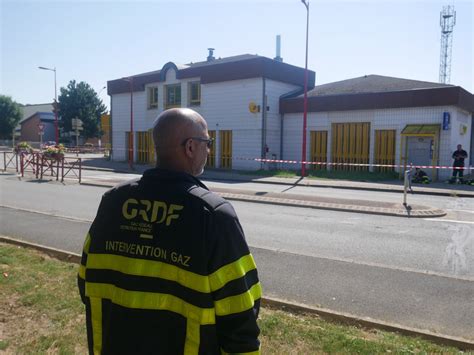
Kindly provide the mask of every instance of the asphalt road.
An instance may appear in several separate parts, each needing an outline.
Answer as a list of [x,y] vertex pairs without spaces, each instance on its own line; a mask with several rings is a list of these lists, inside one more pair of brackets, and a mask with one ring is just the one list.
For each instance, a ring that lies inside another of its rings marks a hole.
[[[445,206],[453,206],[449,216],[436,220],[408,219],[238,202],[234,203],[258,264],[266,295],[409,326],[474,339],[474,244],[472,230],[472,214],[469,209],[470,200],[437,197],[435,202]],[[14,237],[78,253],[81,249],[84,236],[94,215],[104,188],[85,186],[19,181],[14,175],[2,175],[0,179],[1,188],[0,205],[9,207],[0,207],[0,234]]]

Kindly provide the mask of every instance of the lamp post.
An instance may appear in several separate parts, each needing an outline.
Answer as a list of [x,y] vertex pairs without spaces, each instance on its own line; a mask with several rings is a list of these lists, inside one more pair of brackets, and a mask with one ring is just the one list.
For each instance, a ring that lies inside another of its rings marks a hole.
[[134,145],[133,128],[133,77],[127,77],[122,79],[129,82],[130,92],[130,124],[129,145],[128,153],[129,166],[132,171],[133,169],[133,162],[134,150],[133,143]]
[[307,120],[307,97],[308,75],[308,42],[309,20],[309,0],[300,0],[305,6],[307,12],[306,33],[306,44],[305,65],[305,69],[304,92],[304,104],[303,121],[302,154],[302,158],[301,175],[303,178],[306,174],[306,163],[305,165],[306,157],[306,142]]
[[59,143],[59,137],[58,118],[57,98],[57,93],[56,68],[50,68],[39,66],[38,68],[42,70],[46,70],[53,71],[54,73],[54,84],[55,96],[53,105],[55,118],[55,137],[56,145],[60,144]]
[[106,86],[103,86],[97,95],[98,97],[105,88],[106,90]]

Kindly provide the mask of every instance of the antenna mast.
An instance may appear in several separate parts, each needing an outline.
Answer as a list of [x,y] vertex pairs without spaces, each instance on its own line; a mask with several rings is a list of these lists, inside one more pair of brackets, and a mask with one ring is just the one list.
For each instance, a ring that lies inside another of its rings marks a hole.
[[441,41],[440,61],[439,78],[439,82],[441,83],[450,84],[451,64],[452,44],[453,32],[454,26],[456,22],[456,13],[454,10],[454,6],[448,5],[443,7],[443,9],[440,13]]

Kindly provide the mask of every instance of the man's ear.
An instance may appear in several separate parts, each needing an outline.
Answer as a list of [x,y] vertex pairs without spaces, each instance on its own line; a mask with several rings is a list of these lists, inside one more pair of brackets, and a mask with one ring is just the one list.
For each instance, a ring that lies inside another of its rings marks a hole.
[[185,147],[185,152],[186,156],[191,157],[195,156],[194,155],[194,146],[192,142],[192,139],[190,139],[186,142]]

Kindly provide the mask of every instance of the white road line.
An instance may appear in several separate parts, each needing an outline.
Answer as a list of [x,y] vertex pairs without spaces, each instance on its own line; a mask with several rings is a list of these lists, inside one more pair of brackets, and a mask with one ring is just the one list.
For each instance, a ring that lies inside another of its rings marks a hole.
[[[297,253],[283,249],[279,249],[265,246],[257,246],[250,244],[249,246],[254,248],[268,250],[274,252],[282,252],[295,255],[306,256],[333,261],[349,263],[371,267],[375,267],[398,271],[408,272],[441,277],[460,280],[470,281],[474,282],[474,277],[464,276],[460,276],[426,270],[422,270],[405,267],[399,267],[369,262],[363,262],[352,259],[344,258],[332,257],[307,253]],[[26,212],[39,214],[81,222],[85,222],[92,223],[92,220],[84,219],[68,216],[57,215],[41,211],[32,210],[4,205],[0,205],[0,207]],[[452,222],[465,223],[474,223],[474,222],[471,222],[454,221]],[[437,221],[443,221],[436,219],[426,219],[424,220]]]
[[47,212],[28,209],[17,207],[5,205],[0,205],[0,208],[6,208],[19,211],[38,214],[59,218],[70,220],[78,222],[85,222],[92,223],[93,221],[91,220],[74,217],[70,216],[66,216]]

